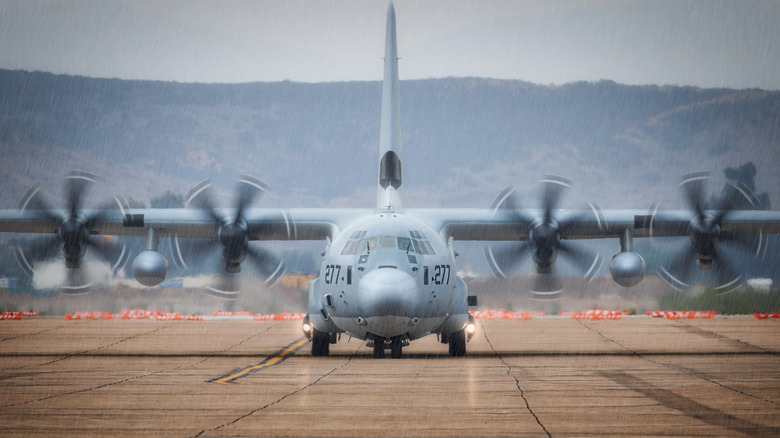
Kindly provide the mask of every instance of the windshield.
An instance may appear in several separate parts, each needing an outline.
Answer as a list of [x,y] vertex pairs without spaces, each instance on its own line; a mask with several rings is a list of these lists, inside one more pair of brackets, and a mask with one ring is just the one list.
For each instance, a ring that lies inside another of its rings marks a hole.
[[424,254],[435,254],[427,240],[420,240],[413,238],[402,236],[383,235],[359,239],[351,239],[347,241],[341,252],[342,255],[351,255],[378,250],[400,250],[409,253]]

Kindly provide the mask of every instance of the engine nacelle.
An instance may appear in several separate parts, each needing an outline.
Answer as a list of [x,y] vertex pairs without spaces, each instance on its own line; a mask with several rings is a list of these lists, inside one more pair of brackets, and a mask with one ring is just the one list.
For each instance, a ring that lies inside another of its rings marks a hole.
[[169,268],[169,264],[167,259],[161,252],[153,250],[144,250],[139,253],[133,261],[132,270],[134,278],[143,285],[152,287],[160,284],[166,279]]
[[610,264],[610,272],[615,282],[625,287],[631,287],[640,283],[644,277],[646,270],[646,266],[645,262],[641,256],[635,252],[631,251],[622,251],[614,256]]

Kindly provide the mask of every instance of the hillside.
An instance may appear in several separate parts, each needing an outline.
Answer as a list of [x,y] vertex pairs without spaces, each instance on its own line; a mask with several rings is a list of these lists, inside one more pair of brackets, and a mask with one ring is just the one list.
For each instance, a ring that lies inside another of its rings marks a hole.
[[[100,176],[104,183],[89,196],[94,206],[115,193],[149,204],[150,199],[170,191],[182,193],[202,179],[211,178],[224,195],[229,195],[239,174],[252,174],[269,182],[273,190],[257,205],[275,207],[374,206],[381,82],[361,82],[309,84],[285,82],[224,85],[116,80],[0,70],[0,208],[12,208],[29,185],[38,182],[54,204],[62,197],[62,178],[72,169],[86,169]],[[658,201],[663,209],[684,207],[677,185],[684,172],[705,169],[714,172],[710,193],[717,196],[725,180],[724,169],[754,162],[757,172],[747,177],[768,206],[780,207],[780,92],[622,85],[607,81],[550,87],[517,81],[450,79],[401,81],[404,195],[405,206],[486,207],[503,186],[518,185],[524,207],[534,207],[538,204],[537,181],[548,172],[564,175],[578,182],[561,206],[576,208],[594,202],[605,208],[645,208]],[[778,266],[767,261],[764,267],[777,275]]]
[[[36,181],[56,199],[62,178],[70,169],[88,169],[105,179],[107,193],[125,195],[145,202],[170,190],[181,193],[203,178],[212,178],[218,187],[230,192],[237,176],[247,172],[271,183],[273,190],[264,205],[299,206],[373,206],[381,88],[380,82],[303,84],[286,82],[231,85],[152,82],[100,79],[0,70],[0,176],[4,180],[0,207],[12,207],[27,187]],[[671,206],[682,206],[676,186],[680,176],[691,170],[708,169],[721,178],[723,168],[750,162],[758,164],[757,188],[768,191],[771,204],[780,205],[780,153],[780,93],[755,90],[705,90],[687,87],[625,86],[609,82],[571,84],[555,88],[521,82],[479,79],[402,80],[402,128],[404,132],[404,187],[407,206],[485,206],[507,184],[519,185],[529,195],[528,204],[535,204],[536,181],[549,172],[566,175],[579,183],[571,198],[595,201],[606,207],[647,207],[652,199]]]

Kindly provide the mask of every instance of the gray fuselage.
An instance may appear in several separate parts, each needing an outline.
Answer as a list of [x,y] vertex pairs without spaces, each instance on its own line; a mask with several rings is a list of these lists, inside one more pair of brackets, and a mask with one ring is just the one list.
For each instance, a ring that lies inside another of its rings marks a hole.
[[467,291],[466,284],[455,275],[455,258],[453,250],[436,231],[420,220],[393,212],[384,212],[356,221],[339,233],[325,252],[318,277],[310,289],[310,320],[317,330],[324,332],[343,332],[361,339],[377,336],[385,338],[400,336],[412,340],[433,333],[450,333],[463,329],[468,322]]

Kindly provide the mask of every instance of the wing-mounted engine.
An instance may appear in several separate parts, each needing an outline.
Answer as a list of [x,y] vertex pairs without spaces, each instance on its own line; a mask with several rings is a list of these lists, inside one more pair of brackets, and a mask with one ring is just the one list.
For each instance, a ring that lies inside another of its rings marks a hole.
[[20,211],[39,210],[53,231],[51,236],[40,238],[27,248],[15,247],[14,252],[22,268],[31,276],[35,275],[35,265],[53,259],[59,249],[67,271],[60,291],[67,294],[77,294],[89,292],[92,281],[90,273],[83,267],[84,258],[88,251],[101,260],[110,264],[111,272],[125,264],[129,256],[124,244],[114,242],[110,236],[98,237],[91,234],[91,230],[104,219],[107,210],[118,207],[111,202],[96,210],[83,210],[83,202],[89,188],[97,179],[87,172],[76,171],[69,173],[65,180],[66,209],[54,209],[44,200],[37,185],[30,188],[21,199],[18,206]]
[[262,225],[256,225],[251,229],[245,217],[246,209],[258,195],[267,191],[268,185],[261,180],[248,176],[243,176],[238,182],[232,210],[217,208],[210,193],[211,187],[210,181],[206,180],[198,184],[185,195],[185,206],[200,209],[217,230],[216,237],[212,239],[185,243],[176,235],[172,243],[175,262],[184,269],[188,269],[187,259],[194,259],[206,257],[210,254],[219,251],[219,279],[208,287],[209,294],[226,299],[235,299],[238,294],[238,275],[241,271],[241,265],[246,259],[256,268],[267,284],[272,284],[283,276],[283,261],[275,257],[269,251],[249,245],[251,236],[264,234]]
[[742,277],[735,267],[732,258],[733,252],[741,250],[756,254],[751,235],[735,234],[724,230],[723,226],[732,211],[739,209],[752,209],[757,200],[755,194],[743,184],[728,183],[720,199],[708,201],[706,185],[709,178],[709,172],[700,171],[686,174],[680,184],[688,204],[694,213],[687,226],[688,240],[659,270],[659,275],[671,286],[679,290],[687,290],[697,281],[698,271],[713,271],[704,281],[722,293],[733,291],[741,285]]
[[559,255],[571,262],[588,278],[595,274],[601,262],[599,253],[593,253],[565,240],[566,232],[569,226],[577,221],[575,217],[567,217],[563,220],[557,216],[556,209],[564,191],[574,183],[567,178],[549,174],[542,182],[541,210],[523,210],[518,207],[514,188],[508,187],[497,196],[491,206],[495,214],[510,223],[517,235],[527,236],[525,241],[514,242],[501,248],[485,247],[485,256],[495,276],[506,277],[510,271],[516,268],[530,257],[536,266],[536,274],[531,294],[537,298],[556,298],[562,291],[561,283],[554,266]]

